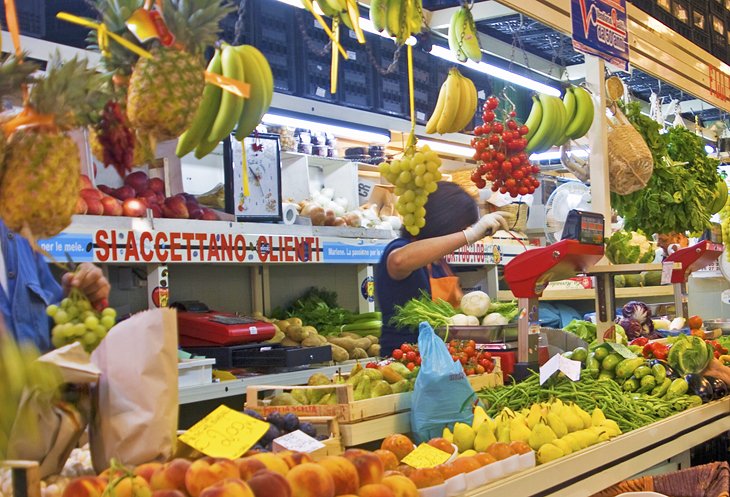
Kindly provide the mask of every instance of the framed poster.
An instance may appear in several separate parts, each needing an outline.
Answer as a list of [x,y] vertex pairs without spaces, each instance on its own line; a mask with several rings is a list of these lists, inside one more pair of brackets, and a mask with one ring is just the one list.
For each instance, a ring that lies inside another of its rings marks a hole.
[[238,221],[255,222],[278,222],[282,220],[281,165],[279,135],[257,133],[247,137],[241,142],[232,138],[228,139],[230,155],[231,175],[232,194],[230,202],[233,213]]

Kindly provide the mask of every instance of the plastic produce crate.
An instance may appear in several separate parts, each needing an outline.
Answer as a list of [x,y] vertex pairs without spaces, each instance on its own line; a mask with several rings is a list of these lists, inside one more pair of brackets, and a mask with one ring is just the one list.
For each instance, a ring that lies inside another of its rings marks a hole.
[[691,11],[691,28],[692,32],[691,39],[696,45],[709,52],[711,50],[710,35],[709,9],[706,0],[692,0]]
[[[19,26],[21,34],[36,37],[44,37],[46,34],[46,0],[24,0],[16,3],[16,8]],[[5,22],[6,11],[3,3],[0,7],[0,17],[3,21],[4,29],[6,29]]]
[[[416,113],[416,119],[419,124],[425,124],[430,116],[436,104],[440,87],[436,82],[437,78],[436,69],[438,66],[434,63],[434,58],[429,54],[414,46],[413,51],[414,101]],[[408,79],[408,74],[406,70],[406,86]],[[407,52],[402,55],[407,58]],[[409,106],[407,107],[408,113],[410,112]]]
[[[299,37],[294,46],[298,48],[297,61],[301,63],[298,72],[300,77],[299,96],[332,103],[337,103],[337,96],[331,93],[331,80],[330,76],[331,58],[331,51],[327,46],[330,40],[325,32],[311,14],[301,9],[294,9],[294,25]],[[345,61],[340,60],[340,66]],[[341,33],[347,30],[341,29]]]
[[632,0],[631,4],[632,3],[638,8],[646,13],[652,15],[656,5],[655,0]]
[[191,386],[202,385],[212,383],[212,374],[213,366],[216,362],[216,359],[204,358],[197,358],[178,362],[178,386],[182,388]]
[[194,354],[214,358],[218,368],[224,369],[239,368],[293,368],[318,363],[330,362],[332,360],[331,347],[327,346],[313,347],[285,347],[275,344],[270,345],[254,344],[213,347],[186,347],[185,350]]
[[295,47],[299,40],[298,33],[294,19],[294,9],[282,3],[263,0],[257,0],[249,4],[256,22],[252,23],[254,31],[253,43],[266,57],[271,67],[274,78],[274,88],[276,92],[291,94],[296,93],[297,72]]
[[344,26],[341,30],[340,42],[348,54],[348,60],[341,59],[337,95],[339,103],[346,106],[370,111],[374,109],[375,103],[374,86],[375,70],[370,61],[368,51],[373,44],[375,36],[366,34],[366,45],[360,44],[357,40],[354,32]]
[[[376,70],[376,89],[375,110],[382,113],[402,117],[406,117],[407,101],[407,90],[405,77],[406,73],[406,58],[405,49],[400,49],[400,57],[395,65],[395,71],[382,75]],[[380,37],[371,44],[375,58],[381,69],[386,70],[394,60],[394,55],[398,48],[393,41]]]

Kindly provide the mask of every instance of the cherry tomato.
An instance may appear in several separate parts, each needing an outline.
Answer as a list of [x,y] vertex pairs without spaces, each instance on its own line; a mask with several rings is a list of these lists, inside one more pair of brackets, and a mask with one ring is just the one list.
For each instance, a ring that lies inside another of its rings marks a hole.
[[376,362],[370,362],[366,364],[366,368],[374,369],[378,369],[378,366]]
[[518,130],[520,135],[525,135],[529,133],[529,128],[525,125],[523,125],[518,128]]
[[514,120],[509,120],[507,123],[507,127],[511,130],[517,130],[519,126],[518,125]]
[[501,123],[498,122],[494,124],[492,128],[493,133],[495,133],[501,135],[504,131],[504,127],[502,123]]
[[476,126],[474,129],[474,135],[476,136],[480,136],[485,133],[483,129],[482,126]]
[[496,97],[492,96],[491,96],[485,101],[485,106],[488,110],[492,110],[496,109],[499,105],[499,101]]
[[486,181],[483,179],[481,179],[475,182],[475,186],[479,189],[482,189],[486,187]]
[[495,155],[495,160],[501,163],[502,162],[505,160],[505,154],[501,152],[497,152]]
[[529,186],[528,189],[528,194],[534,194],[535,190],[535,187],[533,186]]
[[416,364],[420,366],[422,363],[422,359],[420,355],[416,358]]
[[509,112],[509,116],[513,118],[516,117],[517,113],[514,110]]
[[513,171],[513,177],[518,180],[522,179],[524,177],[524,173],[521,169],[517,169]]
[[507,188],[503,186],[499,188],[500,193],[503,194],[507,193]]
[[403,345],[399,348],[405,353],[406,353],[414,350],[411,344],[404,343],[406,344],[401,344]]
[[463,352],[459,354],[459,362],[463,365],[465,365],[468,361],[468,356],[464,353]]
[[[491,123],[496,118],[495,113],[491,110],[487,110],[489,111],[484,112],[482,116],[485,123]],[[501,131],[498,132],[501,133]]]
[[512,170],[512,165],[510,161],[504,161],[501,166],[502,171],[506,173],[510,173]]
[[452,356],[451,356],[453,361],[456,362],[459,360],[458,355],[452,354]]
[[410,362],[414,362],[417,356],[416,352],[414,351],[410,351],[406,353],[406,359]]
[[469,347],[476,348],[476,344],[475,340],[467,340],[469,341],[465,342],[465,347]]
[[485,367],[481,365],[477,365],[475,369],[476,374],[479,375],[483,374],[486,372],[486,368]]
[[399,360],[403,358],[404,354],[404,352],[400,349],[394,349],[391,355],[394,359]]
[[500,142],[500,136],[495,134],[494,134],[492,135],[491,135],[489,140],[490,144],[495,146],[499,144]]
[[492,128],[491,124],[486,123],[481,126],[483,134],[489,134],[492,132]]
[[506,186],[509,188],[516,186],[516,180],[513,178],[508,178],[505,182],[505,186]]
[[491,373],[494,369],[494,365],[493,361],[489,361],[488,367],[487,365],[485,368],[487,373]]
[[702,328],[703,324],[703,323],[702,319],[698,316],[696,315],[692,315],[688,320],[688,326],[692,329],[698,329]]
[[527,187],[523,186],[518,189],[518,193],[521,195],[525,195],[528,194],[528,190],[529,191]]
[[491,187],[491,189],[493,192],[497,192],[499,189],[499,187],[495,184],[493,183]]
[[467,376],[471,376],[475,375],[475,369],[473,368],[466,368],[464,371]]
[[416,366],[415,363],[411,362],[410,362],[405,366],[412,372],[415,367]]
[[539,166],[535,165],[534,164],[531,168],[533,174],[536,174],[540,172],[540,170]]
[[475,355],[475,351],[474,347],[468,346],[464,348],[464,352],[467,356],[471,358],[472,357]]

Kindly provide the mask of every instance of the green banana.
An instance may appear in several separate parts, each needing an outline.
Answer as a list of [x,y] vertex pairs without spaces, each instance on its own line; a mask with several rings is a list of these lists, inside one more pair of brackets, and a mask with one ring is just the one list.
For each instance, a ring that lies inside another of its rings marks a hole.
[[420,33],[422,29],[423,18],[422,17],[423,8],[422,4],[422,0],[409,0],[408,24],[408,28],[410,32],[409,35],[414,35]]
[[235,48],[241,58],[243,64],[246,68],[246,81],[250,86],[250,95],[243,110],[240,115],[235,132],[235,137],[239,142],[247,136],[253,131],[260,121],[263,115],[269,89],[267,88],[263,70],[259,65],[257,58],[248,51],[248,46],[244,45]]
[[264,114],[269,108],[273,99],[274,87],[274,80],[272,71],[268,61],[265,57],[262,52],[252,45],[248,45],[247,51],[257,60],[261,69],[262,69],[265,80],[266,88],[271,90],[267,96],[264,108]]
[[567,126],[570,123],[575,119],[577,108],[576,98],[571,86],[566,89],[565,95],[562,102],[566,111],[565,115],[566,125],[562,134],[554,145],[561,146],[567,142],[569,138],[566,132]]
[[555,145],[558,145],[558,142],[564,134],[567,122],[566,114],[567,114],[565,106],[560,98],[555,96],[551,96],[557,115],[555,128],[547,145],[547,149],[548,149]]
[[329,9],[334,11],[341,12],[345,11],[347,7],[346,4],[346,0],[322,0],[322,2],[318,1],[318,3],[325,3],[328,5]]
[[[193,151],[200,141],[208,135],[220,104],[222,89],[216,85],[210,84],[206,84],[201,101],[190,126],[179,138],[176,149],[176,155],[181,158]],[[214,55],[209,64],[207,70],[215,74],[222,74],[222,69],[221,54],[220,50],[216,50]]]
[[555,120],[555,111],[553,102],[548,95],[540,94],[537,97],[542,110],[542,116],[532,137],[528,142],[526,149],[526,153],[538,153],[544,150],[554,130]]
[[317,4],[320,8],[324,14],[326,16],[334,18],[339,16],[341,11],[335,8],[332,8],[330,4],[325,0],[315,0]]
[[463,15],[464,13],[462,8],[460,8],[451,16],[450,25],[448,33],[449,48],[456,56],[458,61],[465,62],[468,58],[463,49],[461,42],[461,40],[458,35],[459,30],[458,26],[463,26]]
[[576,98],[576,113],[574,119],[568,123],[566,130],[566,135],[572,139],[578,139],[585,135],[590,129],[592,125],[594,116],[594,109],[593,100],[589,92],[581,86],[573,87],[573,92]]
[[[225,90],[221,95],[221,100],[218,112],[207,136],[207,140],[213,142],[218,142],[222,140],[231,133],[244,107],[244,99]],[[239,81],[244,81],[244,68],[239,55],[233,46],[227,45],[223,47],[221,58],[223,76]]]
[[374,27],[378,32],[382,32],[385,28],[387,23],[387,18],[388,0],[371,0],[370,4],[369,17]]
[[539,99],[536,95],[533,95],[532,100],[533,102],[530,113],[525,123],[528,128],[528,132],[525,136],[529,143],[532,138],[537,130],[539,126],[542,119],[543,114],[543,110],[542,105]]
[[195,150],[195,156],[197,159],[201,159],[209,154],[219,145],[220,141],[211,141],[204,138],[197,146]]
[[401,28],[401,12],[403,0],[388,0],[387,5],[387,15],[386,30],[389,36],[396,38],[399,36]]
[[475,62],[480,62],[482,58],[482,55],[475,23],[471,11],[467,8],[462,6],[461,10],[463,11],[462,20],[457,26],[457,39],[460,43],[461,48],[464,54],[471,60]]

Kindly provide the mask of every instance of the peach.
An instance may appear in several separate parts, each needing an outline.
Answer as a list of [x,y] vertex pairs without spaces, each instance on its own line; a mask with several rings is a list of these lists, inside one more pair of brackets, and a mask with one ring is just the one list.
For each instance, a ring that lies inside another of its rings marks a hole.
[[333,479],[328,471],[321,465],[314,463],[304,463],[291,469],[286,476],[292,490],[292,497],[335,497],[335,487]]
[[164,490],[157,490],[153,492],[152,497],[186,497],[186,495],[182,492],[178,490],[174,490],[166,489]]
[[398,475],[404,476],[404,473],[401,471],[397,469],[395,470],[386,470],[384,473],[383,477],[385,478],[389,476]]
[[112,197],[105,197],[101,199],[101,201],[104,210],[102,215],[109,216],[122,216],[123,211],[122,205],[120,201]]
[[472,456],[465,456],[463,457],[459,457],[450,463],[449,464],[456,471],[462,473],[468,473],[475,470],[480,468],[481,464]]
[[292,497],[292,490],[286,478],[280,474],[276,472],[268,470],[260,470],[247,482],[256,497]]
[[202,491],[199,497],[255,497],[253,492],[247,483],[237,478],[228,478],[215,483]]
[[305,462],[313,462],[312,458],[309,454],[302,452],[283,451],[275,454],[280,458],[285,461],[290,468]]
[[176,458],[166,463],[152,474],[150,478],[150,485],[153,490],[157,490],[172,489],[181,491],[185,493],[187,492],[185,481],[187,471],[191,465],[190,461],[180,458]]
[[279,473],[285,477],[289,469],[289,465],[283,460],[274,454],[272,453],[263,452],[249,457],[260,460],[267,468],[271,470]]
[[109,494],[118,497],[152,497],[152,490],[146,480],[140,476],[130,476],[120,480],[113,485],[111,481],[108,485]]
[[433,438],[426,443],[432,446],[447,453],[451,454],[455,451],[453,444],[444,438]]
[[94,188],[94,187],[90,178],[86,175],[82,174],[80,177],[81,185],[81,189],[90,189]]
[[93,198],[99,200],[99,201],[103,198],[104,194],[101,190],[96,189],[92,188],[85,188],[80,191],[80,196],[85,199]]
[[399,463],[398,459],[394,453],[388,450],[378,449],[373,452],[376,456],[380,458],[383,464],[384,470],[392,470],[396,468]]
[[532,448],[526,443],[521,441],[512,441],[509,446],[511,450],[515,453],[520,455],[525,454],[532,452]]
[[100,477],[92,476],[83,476],[70,481],[68,485],[63,492],[62,497],[100,497],[104,492],[106,485],[106,480]]
[[369,484],[362,486],[359,490],[358,495],[361,497],[395,497],[393,490],[389,487],[381,483],[374,484]]
[[448,464],[443,464],[435,467],[441,474],[445,481],[459,474],[463,474],[459,467]]
[[408,477],[401,475],[386,476],[382,481],[382,484],[385,485],[391,489],[395,497],[418,497],[419,495],[418,489],[415,483]]
[[382,443],[380,449],[389,450],[395,454],[399,461],[411,452],[414,448],[413,442],[406,436],[401,434],[394,434],[385,438]]
[[361,486],[372,483],[379,483],[382,479],[384,470],[382,461],[379,457],[370,452],[356,449],[349,449],[345,451],[344,456],[352,462],[357,469]]
[[88,209],[88,205],[84,199],[85,198],[79,197],[78,196],[76,203],[76,205],[74,209],[74,214],[81,215],[83,215],[87,213]]
[[240,473],[237,464],[231,460],[225,459],[202,458],[193,462],[185,473],[185,485],[188,492],[192,497],[199,497],[204,489],[220,481],[227,479],[238,479]]
[[493,463],[498,460],[492,455],[488,453],[484,452],[479,452],[473,456],[481,466],[485,466]]
[[426,488],[444,483],[444,479],[440,471],[434,468],[419,468],[413,470],[408,477],[409,477],[418,489]]
[[357,469],[353,463],[345,457],[337,456],[328,456],[321,460],[318,464],[325,468],[332,478],[335,486],[336,495],[351,493],[356,493],[360,485],[360,481]]
[[406,464],[401,464],[394,470],[406,476],[408,476],[414,469],[414,468]]
[[259,459],[255,459],[251,457],[246,457],[235,460],[239,470],[241,480],[247,481],[258,471],[267,469],[266,465]]
[[89,215],[103,215],[104,211],[104,207],[100,199],[93,198],[89,197],[84,198],[87,207],[86,214]]
[[507,443],[497,442],[492,444],[488,447],[486,452],[490,454],[498,460],[502,460],[515,454],[514,452]]
[[133,474],[139,476],[143,478],[149,483],[152,475],[157,469],[162,468],[163,464],[159,462],[150,462],[138,466],[133,470]]

